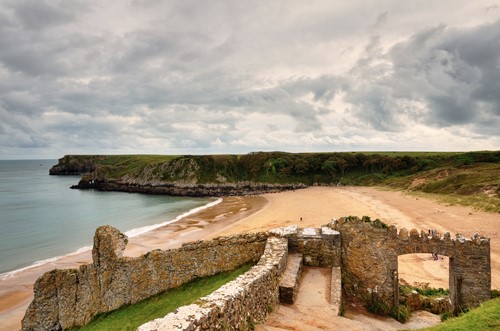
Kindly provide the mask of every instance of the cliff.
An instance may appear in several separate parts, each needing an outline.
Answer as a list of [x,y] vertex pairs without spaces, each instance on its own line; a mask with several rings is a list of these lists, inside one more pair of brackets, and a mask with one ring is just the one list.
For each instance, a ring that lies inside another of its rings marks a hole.
[[487,152],[449,153],[396,152],[378,153],[304,153],[260,152],[241,155],[191,155],[177,156],[155,155],[66,155],[49,172],[53,175],[82,175],[81,181],[74,188],[176,195],[187,196],[219,196],[257,194],[297,189],[314,185],[385,185],[399,189],[464,196],[469,195],[478,195],[484,206],[485,201],[491,207],[484,210],[499,212],[500,190],[500,151]]
[[[308,187],[303,183],[294,181],[281,183],[264,182],[257,178],[250,176],[245,166],[237,163],[237,156],[229,156],[224,159],[217,156],[163,156],[147,155],[105,156],[66,155],[54,166],[50,170],[51,175],[82,175],[79,183],[71,187],[75,189],[94,189],[102,191],[117,191],[134,193],[161,194],[176,196],[190,196],[197,197],[247,195],[271,193]],[[213,159],[206,161],[208,157]]]
[[58,160],[58,164],[53,166],[49,171],[49,175],[80,175],[93,172],[96,170],[99,161],[103,160],[107,158],[107,156],[91,155],[74,156],[66,155]]

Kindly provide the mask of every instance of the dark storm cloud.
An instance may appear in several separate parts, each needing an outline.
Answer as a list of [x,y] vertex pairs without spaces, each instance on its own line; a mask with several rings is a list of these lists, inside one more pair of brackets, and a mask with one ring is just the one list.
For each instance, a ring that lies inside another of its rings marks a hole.
[[[394,65],[394,72],[391,84],[397,93],[416,96],[427,102],[430,111],[425,120],[430,125],[444,126],[473,123],[482,116],[488,116],[495,120],[495,116],[500,114],[500,99],[498,91],[500,91],[500,21],[468,29],[455,29],[440,27],[425,31],[414,36],[409,41],[400,43],[389,52]],[[408,86],[406,91],[401,91],[401,86],[397,82],[404,79]]]
[[[490,126],[492,130],[499,125],[500,105],[500,39],[500,20],[493,23],[467,29],[453,29],[441,26],[426,30],[414,35],[406,41],[398,43],[384,53],[380,45],[380,37],[372,35],[364,48],[364,52],[348,75],[338,76],[323,76],[309,83],[307,87],[317,100],[319,96],[331,96],[341,91],[346,93],[345,100],[352,105],[352,112],[359,120],[380,131],[394,131],[405,130],[409,120],[427,124],[431,126],[442,127],[465,124],[472,126],[476,131],[483,132]],[[414,102],[422,103],[426,109],[411,108]],[[489,117],[489,122],[483,120]]]

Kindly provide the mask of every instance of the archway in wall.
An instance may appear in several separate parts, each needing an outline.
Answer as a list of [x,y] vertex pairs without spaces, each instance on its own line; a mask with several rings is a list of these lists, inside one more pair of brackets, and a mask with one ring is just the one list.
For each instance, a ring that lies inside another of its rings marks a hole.
[[420,253],[416,254],[407,254],[398,256],[398,271],[400,284],[405,282],[413,286],[415,283],[420,284],[428,284],[429,287],[449,289],[450,270],[449,259],[447,256],[437,255],[437,260],[432,254],[426,253]]
[[[412,310],[428,310],[436,314],[443,313],[443,310],[450,310],[448,303],[436,303],[437,297],[446,297],[446,302],[450,296],[449,292],[450,282],[450,260],[447,256],[427,253],[417,253],[413,254],[407,254],[398,256],[398,263],[399,291],[398,298],[402,299],[410,294],[412,290],[416,290],[424,296],[418,296],[419,300],[414,297],[407,299],[407,303],[411,306]],[[432,307],[424,301],[433,302]]]

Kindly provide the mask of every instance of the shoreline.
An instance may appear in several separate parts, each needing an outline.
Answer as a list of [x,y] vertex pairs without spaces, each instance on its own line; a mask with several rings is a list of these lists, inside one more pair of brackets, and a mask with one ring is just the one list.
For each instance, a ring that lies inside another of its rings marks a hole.
[[[151,225],[134,228],[123,233],[125,233],[130,238],[136,237],[165,226],[169,224],[177,222],[184,218],[208,208],[213,207],[222,202],[223,198],[219,198],[214,201],[209,202],[202,206],[193,208],[175,217],[174,219]],[[92,245],[88,245],[77,249],[66,254],[35,261],[28,265],[20,268],[0,273],[0,281],[13,277],[19,273],[51,263],[57,263],[57,261],[87,252],[92,250]]]
[[[435,229],[442,233],[451,232],[453,236],[458,232],[470,238],[476,232],[491,238],[492,288],[500,288],[500,235],[497,230],[500,223],[500,214],[480,212],[468,207],[456,206],[446,206],[430,199],[412,196],[400,191],[387,191],[370,187],[313,187],[301,190],[267,194],[255,196],[227,197],[219,204],[183,218],[179,221],[130,239],[123,256],[138,256],[153,249],[166,249],[179,247],[185,242],[245,232],[265,231],[273,228],[296,224],[300,227],[317,227],[328,223],[331,219],[351,215],[369,215],[372,219],[379,218],[387,224],[393,224],[400,228]],[[20,327],[20,320],[32,297],[32,286],[37,277],[44,272],[56,268],[73,268],[91,261],[90,251],[70,259],[49,264],[43,269],[33,269],[4,281],[0,281],[0,330],[12,330]],[[410,264],[400,260],[400,277],[410,282],[423,280],[427,282],[447,281],[448,275],[435,261],[423,258],[416,258]],[[419,257],[416,255],[406,255],[412,257]]]
[[[129,242],[123,256],[135,257],[155,249],[168,249],[180,247],[185,242],[205,239],[208,232],[217,231],[217,229],[247,216],[266,204],[265,198],[258,196],[250,196],[246,197],[236,197],[220,198],[205,205],[191,210],[160,226],[154,225],[155,229],[135,235],[129,236]],[[21,320],[29,304],[33,298],[33,284],[42,274],[54,269],[68,269],[77,268],[83,264],[92,263],[91,245],[89,249],[46,260],[45,264],[31,265],[27,268],[14,270],[12,276],[0,280],[0,331],[16,330],[21,328]]]

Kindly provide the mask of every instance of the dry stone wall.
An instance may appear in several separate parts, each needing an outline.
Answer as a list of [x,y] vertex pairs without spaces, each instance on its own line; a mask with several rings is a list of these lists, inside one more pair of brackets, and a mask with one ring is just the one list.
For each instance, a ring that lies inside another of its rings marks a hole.
[[264,254],[256,266],[252,267],[249,271],[194,304],[182,307],[162,318],[147,323],[139,327],[138,331],[159,331],[182,330],[188,331],[201,330],[250,330],[255,323],[264,322],[266,317],[278,303],[278,289],[280,276],[283,272],[286,266],[288,250],[288,242],[286,238],[269,237]]
[[97,228],[94,239],[93,256],[93,263],[76,269],[54,270],[45,274],[37,280],[34,286],[35,296],[22,321],[22,330],[61,330],[88,323],[95,315],[113,310],[127,304],[135,303],[151,296],[199,277],[209,276],[219,272],[231,270],[245,263],[258,261],[264,251],[268,234],[264,233],[248,234],[217,238],[213,240],[188,243],[180,248],[171,250],[155,250],[136,258],[121,257],[127,243],[127,237],[111,226]]
[[398,234],[396,227],[392,226],[388,227],[379,221],[371,222],[366,222],[356,217],[348,217],[332,222],[329,226],[341,233],[342,241],[341,265],[342,269],[342,280],[344,292],[348,300],[360,300],[367,303],[374,298],[385,303],[390,308],[397,307],[399,303],[398,255],[417,253],[436,253],[450,257],[449,279],[451,303],[453,310],[457,311],[477,306],[482,302],[491,298],[491,277],[490,244],[489,239],[477,235],[468,240],[459,234],[453,239],[448,232],[442,237],[434,231],[422,231],[401,229]]

